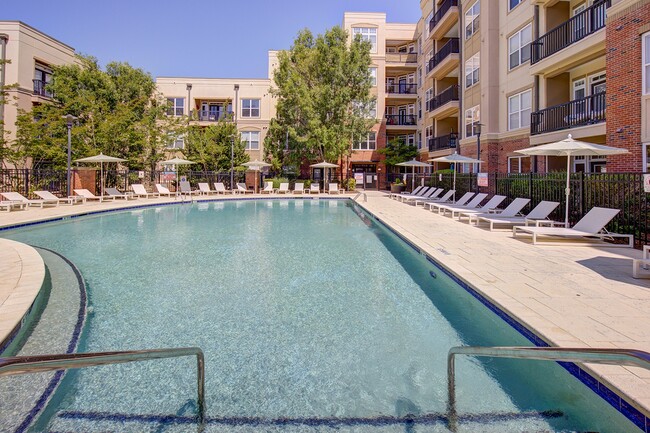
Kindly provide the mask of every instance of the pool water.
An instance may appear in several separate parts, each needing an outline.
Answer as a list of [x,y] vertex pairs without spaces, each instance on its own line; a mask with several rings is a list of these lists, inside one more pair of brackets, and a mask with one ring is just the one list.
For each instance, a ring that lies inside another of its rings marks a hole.
[[[445,275],[383,227],[357,214],[348,200],[249,200],[164,206],[100,215],[4,232],[4,237],[55,250],[73,261],[84,276],[88,288],[89,312],[79,351],[106,351],[199,346],[206,354],[206,399],[209,431],[446,431],[446,356],[450,347],[461,345],[531,345],[524,338]],[[464,358],[457,359],[457,396],[461,425],[459,431],[586,431],[613,432],[638,431],[631,423],[556,364],[546,362]],[[68,375],[34,431],[197,431],[190,421],[195,413],[196,385],[195,359],[174,359],[83,369]]]

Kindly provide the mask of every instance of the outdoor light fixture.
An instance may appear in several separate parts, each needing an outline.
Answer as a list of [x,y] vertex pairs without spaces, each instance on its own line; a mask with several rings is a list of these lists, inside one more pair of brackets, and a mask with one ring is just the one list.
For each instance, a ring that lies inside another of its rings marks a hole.
[[[474,129],[476,133],[477,137],[477,159],[479,160],[481,159],[480,144],[480,138],[483,124],[479,123],[475,125]],[[476,168],[480,167],[478,164]]]
[[191,115],[191,96],[192,84],[187,82],[186,87],[188,94],[188,101],[187,105],[188,109],[188,122]]
[[66,120],[67,130],[67,175],[66,180],[67,196],[69,197],[71,194],[71,130],[74,123],[78,118],[70,114],[62,117]]

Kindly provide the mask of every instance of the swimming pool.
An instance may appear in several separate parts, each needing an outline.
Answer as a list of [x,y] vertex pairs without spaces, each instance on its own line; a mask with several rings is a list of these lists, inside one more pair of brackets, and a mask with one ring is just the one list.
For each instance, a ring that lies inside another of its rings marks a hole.
[[[404,431],[405,422],[416,431],[446,431],[443,418],[446,402],[446,357],[449,347],[460,345],[528,345],[528,341],[439,270],[380,225],[357,215],[347,200],[250,200],[167,206],[108,214],[5,232],[2,236],[55,250],[74,261],[87,282],[90,310],[79,351],[125,350],[163,347],[200,346],[206,353],[208,431],[243,429],[295,431],[336,428],[364,431]],[[557,365],[535,361],[468,359],[458,360],[458,403],[462,431],[636,431],[632,424]],[[87,369],[69,376],[57,392],[51,417],[37,427],[44,430],[124,431],[184,431],[193,412],[194,382],[193,360],[178,359]]]

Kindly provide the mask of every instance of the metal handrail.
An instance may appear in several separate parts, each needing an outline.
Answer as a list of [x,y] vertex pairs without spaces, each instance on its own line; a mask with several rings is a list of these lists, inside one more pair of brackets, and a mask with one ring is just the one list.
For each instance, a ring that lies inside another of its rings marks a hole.
[[88,367],[148,360],[189,356],[196,356],[197,362],[197,398],[199,431],[203,431],[205,420],[205,365],[203,351],[197,347],[190,347],[186,348],[177,348],[108,352],[84,353],[24,356],[0,358],[0,376],[7,376]]
[[448,416],[449,428],[452,432],[456,432],[457,426],[457,419],[455,389],[455,355],[469,355],[473,356],[539,360],[617,365],[636,366],[650,370],[650,353],[637,350],[613,349],[571,348],[549,347],[468,347],[454,347],[449,350],[447,362],[448,386]]
[[367,194],[364,192],[358,192],[353,199],[353,201],[355,201],[361,196],[365,197],[364,198],[364,202],[367,202]]

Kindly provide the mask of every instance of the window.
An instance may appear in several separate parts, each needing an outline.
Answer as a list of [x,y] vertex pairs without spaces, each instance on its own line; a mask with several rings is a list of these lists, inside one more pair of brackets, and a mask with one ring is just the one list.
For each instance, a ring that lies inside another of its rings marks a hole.
[[430,110],[431,106],[431,102],[433,99],[433,88],[430,88],[426,90],[425,94],[425,98],[427,111],[432,111]]
[[418,49],[417,53],[420,54],[422,53],[422,37],[421,35],[419,39],[418,37]]
[[377,84],[377,67],[370,67],[369,69],[371,81],[371,86],[375,87]]
[[466,110],[465,118],[466,138],[477,134],[478,126],[480,122],[480,108],[478,105]]
[[523,0],[509,0],[509,10],[511,10],[513,9],[520,4]]
[[512,69],[530,60],[531,55],[532,25],[529,24],[508,39],[509,51],[509,69]]
[[417,87],[420,88],[421,88],[422,84],[422,66],[418,67],[417,83]]
[[376,132],[369,132],[367,136],[363,139],[357,142],[354,142],[352,148],[354,150],[376,150]]
[[426,38],[428,38],[430,34],[429,26],[434,14],[433,9],[428,15],[424,23],[425,35]]
[[425,127],[425,146],[428,148],[430,145],[431,141],[433,137],[433,125],[432,125]]
[[[431,62],[427,61],[425,63],[425,68],[426,68],[425,72],[427,75],[430,71],[430,68]],[[433,57],[434,53],[433,49],[431,49],[427,54],[425,58],[427,59],[431,59]]]
[[422,136],[421,131],[417,131],[416,133],[417,141],[417,146],[418,150],[422,149]]
[[526,156],[513,156],[508,158],[508,173],[522,173],[530,171],[530,157]]
[[245,143],[245,150],[259,150],[259,131],[241,131],[241,141]]
[[184,149],[184,137],[180,136],[181,137],[177,137],[170,142],[167,147],[167,149]]
[[370,53],[377,53],[377,28],[368,28],[356,27],[352,29],[354,36],[360,35],[362,40],[370,42],[371,46]]
[[643,171],[646,173],[650,173],[650,143],[643,143],[643,155],[642,153],[643,159]]
[[465,30],[466,28],[465,36],[468,40],[473,34],[477,32],[479,28],[480,6],[480,1],[476,1],[467,11],[465,14]]
[[420,99],[419,98],[417,102],[418,106],[418,119],[421,119],[422,117],[422,100]]
[[241,112],[242,117],[260,117],[260,99],[242,99],[242,114]]
[[508,98],[508,130],[512,130],[530,126],[530,122],[532,99],[532,90],[528,90],[512,96]]
[[467,88],[479,82],[480,64],[480,51],[467,60],[465,64],[465,72],[466,78],[465,87]]
[[354,101],[352,103],[352,109],[355,115],[363,117],[367,119],[377,119],[377,104],[376,100],[373,100],[364,105],[362,102]]
[[167,112],[168,115],[175,116],[182,116],[184,113],[184,98],[167,98],[169,105]]
[[49,91],[45,89],[46,85],[50,83],[52,76],[52,70],[48,67],[40,63],[36,63],[34,73],[34,80],[33,84],[34,88],[34,93],[38,95],[50,97],[54,96],[49,92]]

